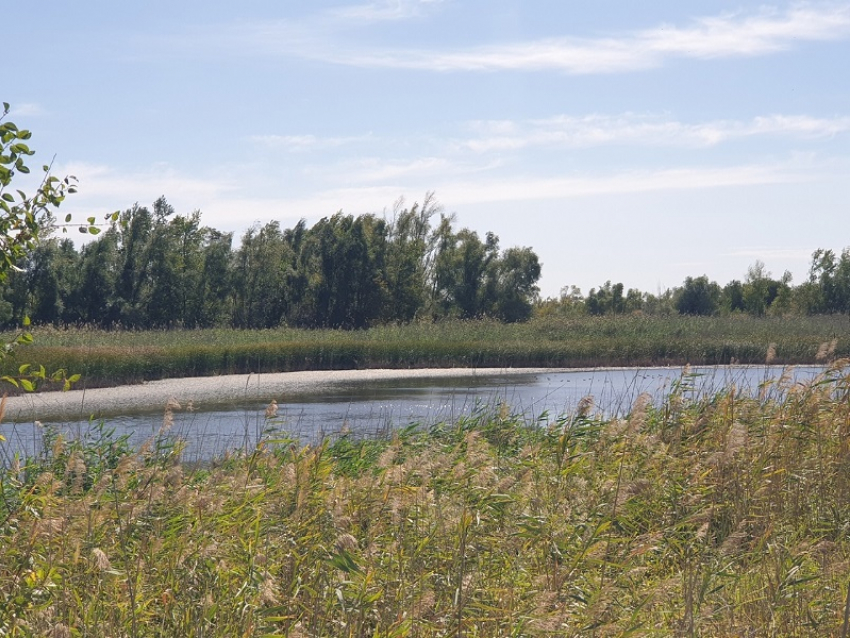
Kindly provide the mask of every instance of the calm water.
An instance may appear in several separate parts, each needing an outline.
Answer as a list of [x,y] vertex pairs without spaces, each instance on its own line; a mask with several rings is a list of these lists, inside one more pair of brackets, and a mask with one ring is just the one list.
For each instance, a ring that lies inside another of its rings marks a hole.
[[[265,404],[243,404],[208,412],[176,412],[170,433],[187,441],[186,459],[206,459],[230,449],[251,448],[268,428],[303,442],[313,442],[346,430],[356,434],[375,434],[414,424],[429,425],[441,422],[452,422],[473,412],[506,403],[513,414],[522,414],[526,419],[543,421],[573,412],[582,397],[592,396],[597,409],[611,416],[627,413],[634,400],[642,393],[648,393],[658,402],[682,376],[682,368],[644,368],[636,369],[557,371],[506,377],[475,377],[459,380],[357,382],[320,393],[289,396],[274,419],[265,419]],[[710,394],[731,384],[744,391],[755,393],[761,384],[782,374],[783,367],[740,367],[691,368],[692,396]],[[31,424],[4,425],[0,431],[8,440],[0,448],[0,460],[8,461],[11,453],[38,454],[43,446],[43,430]],[[163,424],[163,414],[159,413],[110,418],[105,425],[121,434],[128,434],[135,445],[140,444],[157,432]],[[92,423],[82,422],[45,424],[59,429],[68,437],[79,437],[91,432]],[[798,367],[793,369],[794,378],[802,382],[812,378],[823,369],[819,367]]]

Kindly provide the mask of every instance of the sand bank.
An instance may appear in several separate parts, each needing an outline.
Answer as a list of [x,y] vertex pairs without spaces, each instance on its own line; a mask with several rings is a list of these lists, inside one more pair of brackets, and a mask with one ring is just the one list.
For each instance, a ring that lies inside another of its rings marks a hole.
[[282,403],[290,396],[321,393],[344,385],[401,380],[458,379],[480,377],[493,377],[551,372],[553,369],[533,368],[453,368],[449,369],[384,369],[296,372],[168,379],[136,385],[84,390],[77,389],[66,392],[44,392],[8,398],[4,421],[23,422],[37,420],[67,421],[164,410],[167,401],[172,398],[185,406],[191,401],[196,409],[209,409],[238,402],[277,400]]

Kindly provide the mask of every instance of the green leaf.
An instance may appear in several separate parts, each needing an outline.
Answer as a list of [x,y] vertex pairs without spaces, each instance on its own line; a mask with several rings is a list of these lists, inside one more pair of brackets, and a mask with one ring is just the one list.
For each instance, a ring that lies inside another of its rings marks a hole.
[[344,549],[331,557],[328,562],[336,568],[346,573],[359,572],[363,570],[357,563],[352,555],[348,551]]
[[70,214],[66,214],[65,219],[65,223],[69,223],[71,221],[72,217],[72,215]]
[[26,327],[31,325],[31,320],[28,316],[24,316],[22,321],[22,325]]
[[21,386],[25,391],[30,392],[34,391],[35,387],[35,386],[30,380],[23,378],[25,379],[20,379],[20,382]]
[[88,228],[88,232],[93,235],[98,235],[101,231],[99,228],[92,226]]

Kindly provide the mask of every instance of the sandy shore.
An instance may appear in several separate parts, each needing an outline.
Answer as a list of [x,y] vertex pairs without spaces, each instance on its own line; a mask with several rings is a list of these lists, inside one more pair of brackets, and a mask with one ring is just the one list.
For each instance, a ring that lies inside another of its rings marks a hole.
[[137,385],[64,392],[46,392],[8,398],[3,420],[7,422],[48,421],[70,421],[87,419],[91,416],[102,417],[163,410],[170,398],[175,399],[184,406],[191,402],[196,409],[210,409],[235,402],[276,400],[283,403],[288,396],[322,393],[344,385],[397,380],[452,379],[491,377],[553,372],[553,369],[531,368],[523,369],[487,368],[471,369],[439,369],[311,371],[253,375],[232,375],[161,380]]

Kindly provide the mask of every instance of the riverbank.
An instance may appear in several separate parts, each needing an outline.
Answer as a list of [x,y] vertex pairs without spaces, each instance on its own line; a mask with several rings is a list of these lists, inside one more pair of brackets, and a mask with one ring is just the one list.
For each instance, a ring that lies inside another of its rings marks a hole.
[[295,372],[167,379],[126,386],[33,393],[7,398],[4,420],[14,422],[41,420],[66,421],[85,420],[93,415],[97,418],[163,410],[169,401],[173,400],[186,407],[191,403],[193,409],[204,410],[240,403],[276,401],[283,403],[288,396],[319,393],[346,384],[408,380],[494,378],[524,375],[553,371],[545,368],[514,369],[510,368],[440,369],[303,371]]
[[82,376],[76,387],[97,388],[176,378],[324,370],[464,368],[575,368],[750,364],[819,364],[850,355],[849,325],[846,316],[788,317],[649,317],[629,316],[536,319],[524,324],[504,324],[492,321],[453,321],[378,327],[357,331],[287,329],[244,331],[219,329],[151,331],[116,331],[40,328],[33,330],[34,344],[3,360],[0,373],[15,376],[23,363],[42,365],[50,372],[60,369]]

